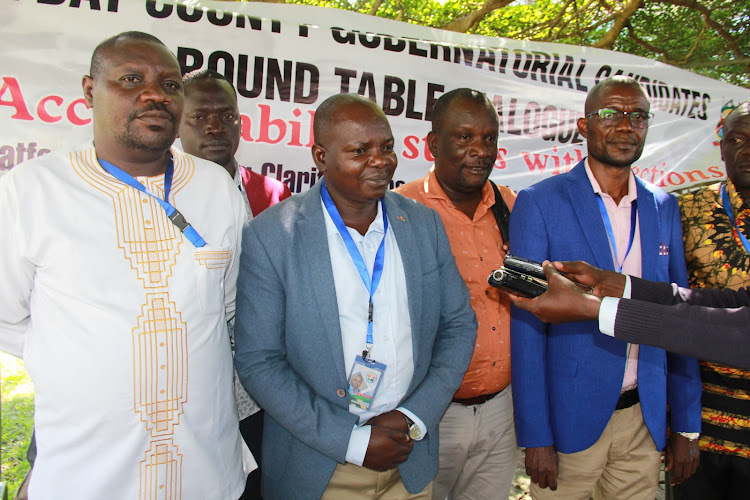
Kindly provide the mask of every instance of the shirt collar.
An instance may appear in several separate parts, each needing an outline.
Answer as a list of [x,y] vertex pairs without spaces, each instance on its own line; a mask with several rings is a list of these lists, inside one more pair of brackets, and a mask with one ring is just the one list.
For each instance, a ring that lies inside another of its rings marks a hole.
[[[384,235],[384,226],[382,212],[382,200],[379,200],[377,207],[377,213],[373,221],[368,228],[367,232],[363,237],[372,232],[378,232]],[[321,198],[321,205],[324,215],[326,226],[326,232],[328,236],[335,235],[339,235],[338,231]]]
[[735,186],[728,177],[725,182],[726,182],[726,188],[730,201],[732,210],[735,214],[735,215],[744,210],[749,208],[747,201],[743,199],[742,195],[737,191]]
[[[637,188],[634,175],[631,169],[629,169],[628,188],[628,192],[622,199],[619,206],[629,206],[633,201],[637,199]],[[590,167],[587,157],[584,161],[584,165],[586,173],[595,194],[602,196],[612,197],[608,194],[603,192]]]

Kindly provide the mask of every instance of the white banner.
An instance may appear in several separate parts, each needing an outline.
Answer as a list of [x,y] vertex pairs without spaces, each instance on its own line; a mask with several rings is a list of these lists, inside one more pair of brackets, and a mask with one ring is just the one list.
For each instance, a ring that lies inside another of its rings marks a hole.
[[471,87],[486,93],[499,111],[501,126],[499,153],[492,180],[519,189],[571,168],[586,154],[585,144],[576,129],[576,119],[582,115],[586,93],[600,78],[618,74],[633,75],[649,92],[655,117],[642,158],[633,166],[637,175],[670,191],[724,177],[716,129],[726,107],[750,99],[750,91],[635,56],[603,50],[556,44],[526,42],[448,32],[339,10],[282,4],[214,2],[201,1],[167,2],[124,0],[5,0],[0,21],[0,174],[21,162],[59,148],[68,148],[91,139],[91,113],[82,98],[81,77],[88,72],[91,52],[102,39],[126,30],[146,31],[160,38],[177,56],[185,71],[210,67],[226,75],[237,88],[244,129],[238,159],[245,166],[285,182],[294,193],[304,191],[319,178],[310,155],[314,110],[328,95],[353,91],[373,98],[389,115],[400,163],[393,181],[397,185],[422,176],[433,162],[426,144],[431,105],[442,93],[458,87]]

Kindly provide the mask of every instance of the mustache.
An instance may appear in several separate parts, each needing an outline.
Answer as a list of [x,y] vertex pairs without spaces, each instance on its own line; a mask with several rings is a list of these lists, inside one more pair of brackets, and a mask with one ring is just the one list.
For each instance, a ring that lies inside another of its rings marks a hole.
[[167,108],[164,104],[157,102],[153,102],[148,104],[146,108],[140,110],[134,111],[128,115],[128,121],[132,121],[145,114],[151,112],[156,111],[162,113],[166,115],[170,121],[174,123],[176,119],[173,113],[167,109]]
[[496,160],[496,157],[488,157],[485,161],[477,161],[470,163],[464,163],[461,165],[465,168],[476,168],[487,169],[493,167]]

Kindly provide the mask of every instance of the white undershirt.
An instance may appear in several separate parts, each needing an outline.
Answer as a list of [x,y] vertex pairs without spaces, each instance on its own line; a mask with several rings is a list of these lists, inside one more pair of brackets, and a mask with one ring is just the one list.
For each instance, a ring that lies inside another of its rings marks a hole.
[[[359,466],[363,463],[369,441],[371,427],[361,425],[373,417],[395,409],[406,393],[414,372],[411,326],[405,275],[399,248],[393,232],[388,230],[385,240],[383,273],[378,287],[373,297],[373,345],[370,358],[387,366],[370,409],[366,411],[350,406],[350,412],[359,415],[359,425],[354,428],[350,439],[346,460]],[[331,264],[333,272],[347,379],[357,355],[361,355],[366,346],[369,294],[333,221],[321,201],[325,218]],[[382,204],[378,204],[378,213],[364,236],[354,229],[347,228],[362,256],[371,277],[376,254],[384,233]],[[423,436],[426,432],[426,427],[417,416],[404,408],[397,408],[420,426]]]

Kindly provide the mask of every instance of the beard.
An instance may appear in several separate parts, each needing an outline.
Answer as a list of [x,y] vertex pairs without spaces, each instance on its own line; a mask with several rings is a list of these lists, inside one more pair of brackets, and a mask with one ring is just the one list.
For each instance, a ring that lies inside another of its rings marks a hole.
[[[116,135],[116,139],[126,149],[157,153],[166,151],[170,148],[177,136],[178,130],[178,126],[176,118],[165,106],[159,103],[152,103],[146,109],[135,111],[128,115],[124,132]],[[169,118],[169,123],[164,128],[157,125],[145,125],[145,128],[152,132],[152,134],[144,134],[134,123],[140,115],[149,111],[159,111],[165,113]]]
[[630,152],[617,155],[613,155],[607,147],[597,148],[589,148],[588,154],[601,163],[605,165],[616,167],[631,167],[634,162],[638,160],[641,156],[645,145],[645,140],[635,149]]

